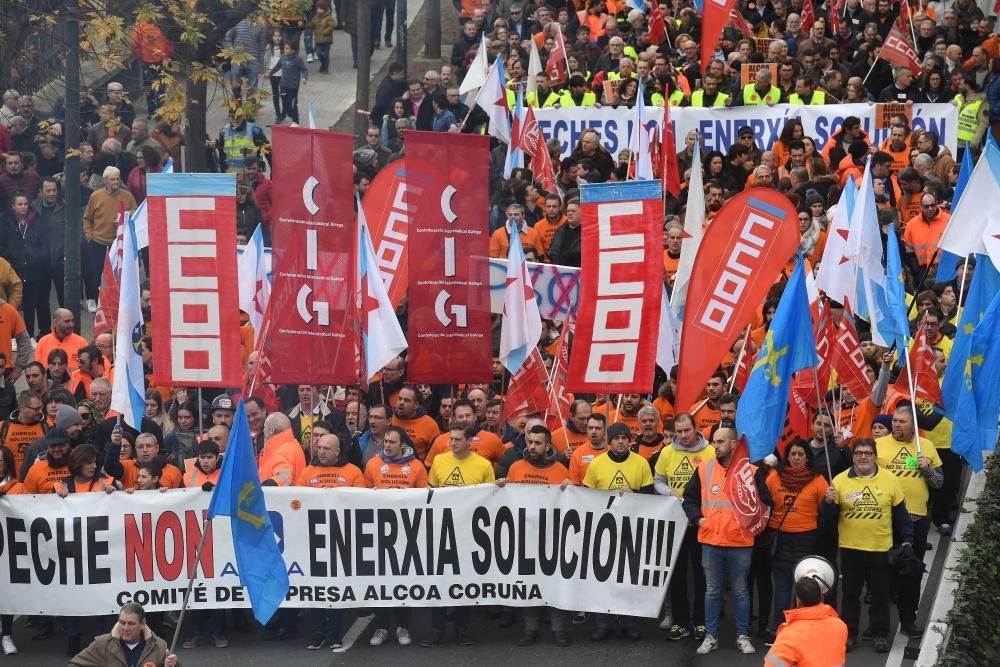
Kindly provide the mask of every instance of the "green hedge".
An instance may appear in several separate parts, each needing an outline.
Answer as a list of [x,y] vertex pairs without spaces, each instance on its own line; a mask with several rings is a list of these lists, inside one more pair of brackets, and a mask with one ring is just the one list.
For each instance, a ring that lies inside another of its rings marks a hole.
[[962,551],[959,564],[949,576],[957,575],[958,583],[953,606],[947,617],[951,630],[949,641],[939,657],[938,665],[962,667],[1000,665],[1000,456],[990,456],[985,465],[987,477],[984,490],[978,499],[976,519],[966,534],[967,545]]

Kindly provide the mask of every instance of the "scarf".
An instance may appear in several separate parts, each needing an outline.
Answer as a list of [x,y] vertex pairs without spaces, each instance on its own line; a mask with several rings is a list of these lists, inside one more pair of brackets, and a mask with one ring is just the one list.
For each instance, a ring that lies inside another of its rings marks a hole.
[[811,255],[815,248],[820,236],[820,225],[816,219],[811,219],[809,228],[805,231],[800,233],[800,242],[799,246],[804,255]]
[[817,475],[807,467],[795,468],[783,464],[778,469],[778,474],[784,487],[795,493],[798,493]]

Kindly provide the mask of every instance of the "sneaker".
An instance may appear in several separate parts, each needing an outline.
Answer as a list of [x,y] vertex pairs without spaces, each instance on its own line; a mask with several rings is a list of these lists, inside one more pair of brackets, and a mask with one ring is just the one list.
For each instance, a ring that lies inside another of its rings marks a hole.
[[659,628],[663,630],[669,630],[674,625],[672,615],[668,614],[663,617],[663,618],[659,624]]
[[369,642],[370,646],[381,646],[385,641],[388,637],[388,633],[386,629],[378,628],[374,633]]
[[378,40],[376,40],[373,45],[374,49],[378,49],[381,48],[381,42]]
[[696,652],[699,655],[705,655],[717,649],[718,649],[718,641],[716,637],[710,635],[706,635],[704,640],[698,648]]
[[407,628],[403,627],[399,627],[396,631],[396,635],[397,641],[400,646],[408,646],[413,642]]
[[384,41],[386,48],[392,48],[393,45],[390,37],[386,37]]
[[309,643],[306,647],[307,650],[319,650],[326,646],[326,639],[321,635],[313,635],[313,636]]
[[17,648],[11,636],[9,635],[5,635],[0,640],[0,644],[2,644],[2,648],[5,655],[16,655],[18,652]]
[[940,525],[937,530],[940,536],[945,537],[951,536],[953,533],[953,527],[949,524],[945,523]]
[[699,641],[704,640],[707,634],[706,627],[703,625],[695,625],[693,636],[695,640]]
[[185,640],[182,645],[182,649],[193,649],[197,647],[199,643],[200,639],[197,637],[192,637],[192,638]]
[[901,632],[908,637],[913,638],[918,638],[923,636],[923,629],[919,627],[914,623],[901,623],[900,628]]
[[212,634],[212,640],[216,648],[227,648],[229,645],[227,638],[220,634]]
[[675,624],[671,626],[668,632],[667,638],[672,641],[678,641],[691,635],[690,631],[687,627]]
[[97,313],[97,302],[93,299],[86,299],[86,305],[87,311],[92,314]]
[[342,652],[344,651],[341,638],[328,638],[326,641],[327,646],[334,652]]
[[736,642],[736,646],[738,650],[744,654],[753,654],[757,652],[751,641],[750,637],[746,635],[738,635]]
[[874,649],[876,653],[888,653],[890,649],[887,639],[883,637],[879,637],[874,639],[873,643],[874,645]]
[[307,63],[311,63],[314,62],[314,58],[313,54],[308,54],[306,60]]

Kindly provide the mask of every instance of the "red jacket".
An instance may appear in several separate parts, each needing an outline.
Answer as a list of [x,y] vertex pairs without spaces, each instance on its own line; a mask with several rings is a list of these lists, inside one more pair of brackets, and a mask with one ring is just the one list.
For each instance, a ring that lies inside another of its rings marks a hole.
[[[251,184],[254,190],[254,196],[266,228],[270,229],[271,217],[272,183],[268,177],[261,172],[258,172],[256,182]],[[237,179],[237,183],[243,183],[243,176],[241,172]]]

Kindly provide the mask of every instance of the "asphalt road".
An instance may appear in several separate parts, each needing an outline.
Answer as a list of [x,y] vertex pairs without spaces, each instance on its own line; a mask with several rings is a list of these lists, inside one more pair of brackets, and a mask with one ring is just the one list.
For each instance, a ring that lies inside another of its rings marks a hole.
[[[302,631],[298,639],[279,642],[262,642],[256,632],[229,632],[230,647],[221,650],[203,642],[198,648],[187,650],[179,649],[178,654],[185,666],[199,665],[225,667],[273,667],[293,660],[296,666],[369,666],[375,660],[394,665],[433,665],[437,667],[464,667],[477,664],[495,664],[504,660],[519,667],[534,665],[628,664],[715,667],[760,667],[767,649],[760,640],[753,640],[758,650],[757,655],[743,655],[734,648],[734,629],[729,615],[723,618],[720,649],[708,656],[696,656],[697,643],[692,639],[671,643],[651,619],[641,625],[643,636],[639,641],[617,638],[598,643],[590,641],[593,623],[571,626],[571,647],[559,648],[550,643],[547,627],[543,625],[539,643],[529,647],[515,646],[521,631],[519,622],[509,628],[498,628],[498,619],[491,618],[482,610],[477,610],[471,626],[476,643],[470,647],[456,646],[450,631],[445,643],[436,648],[421,648],[417,642],[429,634],[429,611],[417,610],[410,627],[415,642],[409,647],[399,647],[393,638],[381,647],[370,647],[368,642],[374,630],[370,617],[358,617],[350,611],[345,619],[345,645],[350,644],[346,651],[335,654],[328,649],[309,651],[304,648],[309,639],[308,632]],[[64,635],[57,635],[45,641],[31,641],[33,629],[24,627],[24,619],[17,619],[14,636],[20,652],[17,656],[0,657],[0,666],[39,667],[66,664]],[[884,666],[886,656],[874,653],[870,643],[862,642],[858,650],[848,655],[848,664],[869,667]],[[308,627],[308,618],[304,616],[299,620],[304,631]],[[106,618],[105,625],[109,627],[113,619]]]

